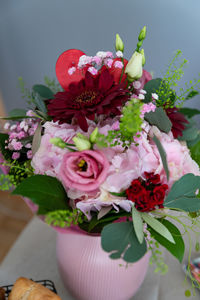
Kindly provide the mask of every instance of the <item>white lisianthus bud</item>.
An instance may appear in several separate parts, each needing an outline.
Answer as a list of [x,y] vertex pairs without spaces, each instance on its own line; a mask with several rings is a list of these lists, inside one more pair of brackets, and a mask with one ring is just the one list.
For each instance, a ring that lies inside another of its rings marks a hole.
[[144,26],[139,35],[138,39],[139,41],[143,41],[145,39],[146,35],[146,26]]
[[50,139],[50,143],[54,145],[55,146],[60,147],[58,148],[64,149],[66,147],[66,143],[60,138],[58,137],[54,137],[56,138],[52,138]]
[[146,61],[144,51],[144,49],[141,49],[140,52],[141,53],[143,57],[142,58],[142,65],[144,66]]
[[97,126],[91,134],[89,139],[91,143],[95,143],[98,135],[98,129]]
[[124,50],[124,45],[122,40],[119,35],[120,34],[116,34],[116,40],[115,47],[116,51],[120,51],[123,52]]
[[72,139],[78,151],[82,151],[91,149],[91,144],[88,138],[83,135],[79,133],[78,132],[77,136],[76,136]]
[[128,63],[126,67],[125,72],[128,76],[129,81],[133,81],[138,79],[141,78],[143,70],[142,65],[143,55],[140,53],[136,51],[135,51]]

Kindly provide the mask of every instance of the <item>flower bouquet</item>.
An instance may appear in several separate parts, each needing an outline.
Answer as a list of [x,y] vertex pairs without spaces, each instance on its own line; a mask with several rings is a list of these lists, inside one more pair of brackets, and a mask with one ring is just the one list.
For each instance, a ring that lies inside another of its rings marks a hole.
[[[148,251],[152,253],[150,261],[157,265],[156,271],[166,272],[167,267],[163,261],[162,252],[158,249],[160,245],[164,247],[182,263],[185,249],[183,235],[191,230],[199,234],[200,188],[200,135],[193,118],[200,110],[183,107],[183,103],[197,94],[200,80],[190,81],[185,90],[176,91],[177,82],[181,79],[186,60],[181,60],[181,52],[177,51],[164,77],[152,79],[151,74],[143,69],[145,62],[144,50],[141,48],[146,35],[146,26],[139,33],[136,49],[129,61],[124,57],[124,45],[119,35],[116,35],[116,53],[100,51],[94,56],[88,56],[82,51],[75,49],[68,50],[61,54],[56,63],[56,73],[59,84],[45,77],[45,85],[37,84],[29,91],[20,78],[21,88],[28,105],[28,110],[15,109],[11,112],[4,127],[6,132],[0,134],[1,164],[5,174],[1,176],[1,189],[13,189],[12,193],[23,196],[34,204],[37,215],[42,216],[45,222],[59,230],[76,232],[78,239],[77,243],[81,243],[81,235],[101,239],[102,252],[112,261],[123,261],[129,265],[141,261]],[[90,299],[118,299],[117,297],[97,298]],[[199,248],[198,241],[195,248]]]

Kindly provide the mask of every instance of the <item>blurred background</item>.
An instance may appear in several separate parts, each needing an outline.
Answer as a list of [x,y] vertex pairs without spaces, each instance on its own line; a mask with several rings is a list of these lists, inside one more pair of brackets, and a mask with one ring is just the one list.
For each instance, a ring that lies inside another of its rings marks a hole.
[[[200,0],[169,0],[165,1],[157,0],[72,0],[0,0],[0,93],[6,111],[16,108],[22,108],[26,105],[21,97],[18,85],[18,77],[22,76],[29,89],[33,84],[42,83],[45,75],[51,78],[55,78],[55,64],[58,57],[62,52],[70,48],[77,48],[83,50],[89,55],[93,55],[100,50],[114,50],[115,34],[119,33],[125,44],[125,56],[128,60],[135,49],[138,34],[143,26],[147,25],[147,36],[143,45],[145,50],[146,58],[145,69],[154,73],[154,78],[163,75],[176,50],[180,49],[183,53],[183,57],[189,60],[181,86],[185,82],[198,77],[200,70],[200,61],[199,57],[200,49]],[[0,194],[1,201],[0,236],[4,233],[2,231],[7,221],[6,236],[10,230],[10,236],[6,250],[0,256],[5,254],[13,240],[30,218],[19,199],[15,202],[7,196]],[[198,96],[189,103],[193,107],[200,108]],[[5,202],[8,206],[5,212]],[[19,210],[17,215],[16,210]]]

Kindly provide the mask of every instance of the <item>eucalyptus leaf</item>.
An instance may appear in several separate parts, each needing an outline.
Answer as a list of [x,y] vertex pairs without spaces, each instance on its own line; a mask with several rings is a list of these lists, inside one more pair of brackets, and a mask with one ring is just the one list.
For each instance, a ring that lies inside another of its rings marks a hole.
[[197,142],[199,143],[197,143],[191,147],[190,146],[190,151],[192,159],[196,161],[199,166],[200,166],[200,141]]
[[40,146],[41,140],[41,133],[42,127],[41,123],[38,123],[38,124],[37,128],[33,137],[32,147],[32,151],[33,155],[37,152]]
[[39,110],[45,114],[47,114],[47,110],[46,105],[43,98],[38,94],[36,92],[33,97],[34,99],[34,103]]
[[27,116],[10,116],[6,117],[0,117],[0,119],[7,120],[11,120],[15,121],[20,120],[33,118],[37,118],[36,117],[32,117],[31,115],[31,117]]
[[159,220],[154,217],[153,217],[146,213],[142,213],[141,215],[144,221],[153,229],[161,235],[166,239],[172,243],[175,244],[174,238],[173,237],[169,230],[168,231],[167,227],[162,224]]
[[65,190],[63,186],[60,181],[59,181],[54,177],[49,176],[45,175],[34,175],[23,180],[16,188],[12,193],[14,195],[20,195],[28,198],[32,200],[35,204],[40,205],[43,212],[45,208],[48,211],[67,209],[69,208],[68,203],[68,198]]
[[108,225],[103,228],[101,235],[101,244],[104,251],[109,252],[112,259],[117,259],[122,258],[129,263],[133,263],[137,261],[143,257],[147,251],[147,247],[145,239],[144,239],[142,244],[140,244],[135,233],[132,222],[122,222],[120,223],[113,223]]
[[168,181],[169,179],[169,170],[167,160],[167,155],[159,139],[154,135],[153,140],[155,143],[158,149],[163,165],[167,178]]
[[148,103],[152,101],[152,93],[156,93],[159,89],[160,85],[162,81],[162,79],[160,78],[155,78],[157,79],[153,79],[149,81],[145,84],[144,89],[146,92],[145,98],[144,101],[146,103]]
[[199,210],[200,210],[200,197],[199,199],[196,195],[196,191],[200,188],[200,176],[195,176],[194,174],[190,173],[183,176],[177,181],[174,183],[171,189],[164,202],[164,206],[170,208],[180,209],[184,211],[191,212],[195,212]]
[[135,232],[135,233],[140,244],[142,244],[143,240],[144,240],[143,223],[140,213],[133,205],[132,208],[132,219]]
[[172,124],[166,113],[162,107],[158,107],[154,112],[152,111],[144,115],[144,119],[151,125],[155,125],[156,126],[162,131],[166,133],[167,133],[171,130],[172,126]]
[[170,232],[172,235],[175,242],[175,244],[170,242],[170,241],[161,235],[153,229],[150,227],[148,227],[148,229],[155,240],[156,240],[164,247],[175,257],[179,260],[180,264],[182,262],[184,255],[185,249],[185,245],[181,234],[178,228],[168,220],[162,219],[161,222]]
[[44,98],[45,99],[51,99],[54,97],[54,93],[51,90],[51,89],[44,85],[38,84],[37,84],[32,87],[34,88],[32,88],[34,92],[40,95],[40,97]]
[[192,108],[188,108],[184,107],[185,108],[181,108],[179,111],[185,115],[189,118],[190,118],[196,115],[200,114],[200,110]]

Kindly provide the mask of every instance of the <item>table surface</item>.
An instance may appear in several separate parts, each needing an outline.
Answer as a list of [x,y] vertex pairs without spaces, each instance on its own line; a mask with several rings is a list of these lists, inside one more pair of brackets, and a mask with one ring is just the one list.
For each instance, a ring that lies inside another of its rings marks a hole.
[[[4,260],[0,266],[0,285],[7,285],[15,282],[18,277],[23,276],[37,280],[49,279],[54,282],[59,295],[64,300],[74,300],[65,289],[59,275],[56,263],[56,232],[37,218],[34,218],[28,225],[22,233]],[[136,300],[182,300],[186,299],[184,293],[186,289],[191,288],[191,284],[184,282],[185,276],[182,270],[182,266],[169,254],[165,252],[165,261],[169,267],[169,272],[165,275],[155,274],[153,266],[150,266],[146,277],[140,289],[133,299]],[[192,300],[200,299],[199,291],[196,291],[196,295],[189,298]]]

